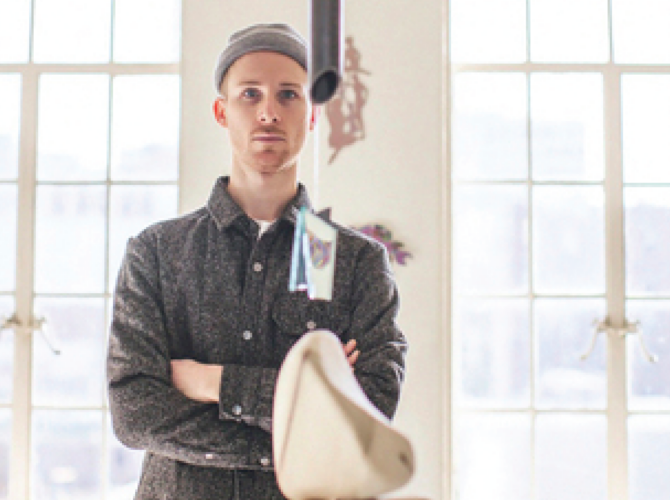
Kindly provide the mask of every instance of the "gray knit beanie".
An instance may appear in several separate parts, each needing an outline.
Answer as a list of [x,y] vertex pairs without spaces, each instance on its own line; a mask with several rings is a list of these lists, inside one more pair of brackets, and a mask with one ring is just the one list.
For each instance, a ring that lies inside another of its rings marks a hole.
[[300,34],[286,24],[256,24],[233,33],[230,37],[227,45],[221,53],[218,59],[214,75],[215,88],[218,94],[224,77],[231,65],[238,59],[248,53],[262,51],[276,52],[292,58],[307,71],[307,44]]

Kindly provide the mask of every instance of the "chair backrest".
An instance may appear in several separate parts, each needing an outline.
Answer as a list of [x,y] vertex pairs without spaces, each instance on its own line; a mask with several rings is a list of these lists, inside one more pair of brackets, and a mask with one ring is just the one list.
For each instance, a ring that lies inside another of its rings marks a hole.
[[278,484],[284,495],[291,500],[305,500],[347,498],[369,498],[398,489],[409,481],[414,471],[414,454],[409,440],[391,426],[391,422],[368,400],[349,366],[339,338],[330,331],[318,330],[304,335],[289,352],[280,370],[275,391],[273,418],[273,451]]

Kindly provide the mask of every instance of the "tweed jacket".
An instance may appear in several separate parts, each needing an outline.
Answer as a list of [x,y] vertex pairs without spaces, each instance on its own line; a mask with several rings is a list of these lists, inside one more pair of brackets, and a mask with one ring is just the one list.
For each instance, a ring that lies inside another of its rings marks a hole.
[[[206,206],[190,214],[153,225],[129,240],[116,286],[107,362],[109,398],[114,432],[127,447],[146,450],[144,476],[173,468],[175,463],[212,468],[273,470],[271,440],[273,396],[278,369],[291,346],[308,330],[326,327],[345,341],[356,338],[360,354],[354,372],[368,398],[389,418],[394,415],[404,374],[405,338],[396,325],[398,295],[384,247],[353,230],[338,226],[333,301],[310,301],[303,292],[289,293],[288,288],[292,242],[296,215],[300,206],[311,207],[303,186],[269,229],[258,238],[259,226],[236,204],[227,191],[227,177],[218,179]],[[223,366],[219,404],[203,404],[188,399],[171,385],[170,359],[189,359]]]

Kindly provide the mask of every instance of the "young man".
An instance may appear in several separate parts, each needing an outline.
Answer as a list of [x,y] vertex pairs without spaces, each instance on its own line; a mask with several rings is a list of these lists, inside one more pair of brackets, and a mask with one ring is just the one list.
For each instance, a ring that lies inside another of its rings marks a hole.
[[291,250],[297,210],[310,204],[304,187],[297,182],[298,157],[308,132],[313,129],[317,114],[308,98],[305,41],[286,25],[255,25],[233,34],[218,61],[214,82],[219,95],[214,104],[215,119],[228,130],[232,151],[231,176],[218,179],[206,206],[191,214],[151,226],[129,242],[116,287],[108,356],[109,399],[115,433],[128,447],[147,450],[136,499],[282,499],[273,472],[271,440],[273,393],[278,370],[288,350],[302,334],[317,327],[336,332],[358,379],[370,400],[390,418],[395,412],[404,371],[405,339],[394,323],[399,302],[384,247],[347,228],[339,227],[332,302],[310,301],[304,294],[288,292]]

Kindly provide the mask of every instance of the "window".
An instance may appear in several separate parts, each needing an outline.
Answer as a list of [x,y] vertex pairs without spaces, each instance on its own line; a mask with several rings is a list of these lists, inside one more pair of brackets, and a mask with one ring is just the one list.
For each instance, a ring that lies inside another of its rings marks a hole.
[[668,497],[670,479],[663,465],[670,461],[670,165],[670,50],[666,26],[670,18],[670,4],[664,0],[450,0],[451,129],[453,282],[454,499],[542,499],[567,498],[653,500]]
[[176,0],[11,0],[0,3],[0,222],[4,234],[0,241],[0,316],[4,317],[0,349],[0,499],[48,498],[116,499],[132,497],[138,476],[141,454],[124,449],[112,435],[105,393],[105,357],[112,291],[127,239],[151,223],[177,214],[178,198],[180,117],[180,2]]

